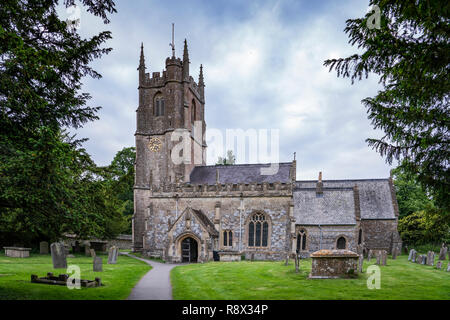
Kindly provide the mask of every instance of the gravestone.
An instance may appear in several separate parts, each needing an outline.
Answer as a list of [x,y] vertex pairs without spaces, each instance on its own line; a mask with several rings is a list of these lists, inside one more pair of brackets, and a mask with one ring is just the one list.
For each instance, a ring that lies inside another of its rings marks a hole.
[[428,251],[427,256],[427,265],[432,266],[434,265],[434,259],[435,253],[432,251]]
[[417,257],[417,251],[413,249],[412,258],[412,262],[416,263]]
[[422,265],[426,265],[427,263],[427,256],[426,255],[422,255],[422,259],[421,263]]
[[361,273],[363,272],[363,264],[364,258],[363,254],[361,254],[359,255],[358,268],[358,272]]
[[417,263],[420,264],[422,263],[423,257],[422,255],[419,255],[416,260]]
[[381,255],[379,252],[376,256],[376,265],[380,265],[381,259]]
[[112,246],[111,248],[110,246],[108,257],[108,264],[116,264],[117,262],[117,261],[119,250],[116,246]]
[[87,243],[84,247],[85,251],[85,256],[90,257],[91,255],[90,247]]
[[50,247],[51,251],[52,260],[54,269],[63,268],[67,268],[66,252],[65,249],[64,244],[60,243],[52,243]]
[[393,248],[392,257],[393,260],[396,260],[398,252],[397,253],[397,248]]
[[441,269],[442,267],[442,262],[443,261],[439,260],[436,265],[437,270],[438,269]]
[[411,249],[409,253],[408,260],[408,261],[412,261],[412,260],[414,249]]
[[372,250],[369,250],[368,255],[368,261],[370,262],[371,259],[373,254]]
[[100,272],[104,271],[102,269],[102,258],[100,257],[95,256],[93,259],[93,271],[96,272]]
[[408,254],[408,246],[405,246],[404,249],[404,253],[407,254]]
[[49,246],[48,242],[43,241],[41,242],[40,243],[40,254],[48,254],[49,252]]
[[447,253],[448,249],[447,246],[446,248],[443,242],[441,249],[440,250],[439,256],[439,260],[445,260],[446,258]]
[[90,249],[89,252],[90,250],[90,256],[92,257],[96,257],[96,253],[94,249]]
[[447,267],[447,272],[450,272],[450,262]]
[[387,263],[387,252],[386,250],[382,250],[381,252],[382,264],[384,267]]

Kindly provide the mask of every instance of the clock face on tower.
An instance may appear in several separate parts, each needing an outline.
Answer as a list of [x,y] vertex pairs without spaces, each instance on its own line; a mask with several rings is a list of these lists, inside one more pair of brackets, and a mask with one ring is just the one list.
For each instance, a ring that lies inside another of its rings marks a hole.
[[148,143],[148,147],[151,151],[155,152],[159,152],[160,151],[162,147],[162,143],[160,139],[154,137],[150,139]]

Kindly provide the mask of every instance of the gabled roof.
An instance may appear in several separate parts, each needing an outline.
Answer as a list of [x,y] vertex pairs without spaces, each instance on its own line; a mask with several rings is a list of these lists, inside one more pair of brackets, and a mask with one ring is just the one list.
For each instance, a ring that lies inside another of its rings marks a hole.
[[269,168],[272,164],[249,164],[227,165],[199,166],[195,167],[191,173],[190,178],[190,183],[195,184],[206,184],[211,185],[216,184],[216,175],[218,170],[219,176],[219,183],[224,184],[229,183],[233,184],[244,183],[261,183],[265,182],[269,183],[273,183],[277,182],[286,183],[290,182],[290,170],[293,163],[278,163],[279,167],[276,173],[271,175],[263,175],[260,170],[264,168]]
[[190,214],[196,217],[199,222],[206,231],[212,236],[218,236],[219,234],[214,225],[210,220],[201,210],[193,209],[191,207],[187,207],[180,215],[170,228],[169,231],[173,229],[177,224],[186,214]]
[[[393,199],[392,191],[392,187],[388,178],[384,179],[364,179],[342,180],[323,180],[323,188],[351,188],[355,186],[358,186],[361,215],[361,219],[367,220],[376,219],[374,220],[391,219],[395,219],[397,214],[394,205],[395,199]],[[307,181],[296,181],[295,185],[295,190],[301,190],[316,187],[317,180],[309,180]]]
[[356,225],[354,190],[351,188],[342,188],[338,189],[334,188],[323,188],[323,196],[319,197],[317,196],[315,188],[306,188],[302,189],[296,189],[293,194],[295,223],[302,225]]

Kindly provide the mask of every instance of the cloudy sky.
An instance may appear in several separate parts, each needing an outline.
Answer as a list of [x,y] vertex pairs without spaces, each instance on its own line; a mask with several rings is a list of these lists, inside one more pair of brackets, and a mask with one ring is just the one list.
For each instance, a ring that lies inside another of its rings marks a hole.
[[[118,13],[111,16],[111,24],[103,25],[101,20],[82,11],[79,33],[86,36],[105,30],[111,30],[114,38],[107,43],[114,51],[92,65],[104,76],[101,80],[86,79],[84,90],[92,94],[91,104],[104,107],[99,114],[100,120],[88,124],[77,132],[79,136],[90,138],[85,147],[99,165],[107,165],[118,151],[125,147],[134,145],[135,113],[138,104],[137,71],[140,43],[144,43],[147,72],[162,71],[166,57],[170,55],[171,23],[175,23],[176,56],[182,56],[182,42],[187,38],[191,63],[191,75],[197,80],[200,63],[204,65],[206,106],[206,120],[208,129],[221,129],[225,137],[225,129],[279,129],[279,161],[291,161],[297,152],[297,179],[316,179],[320,170],[326,179],[365,178],[389,177],[389,167],[378,154],[367,146],[365,138],[378,137],[382,134],[373,130],[360,100],[368,96],[373,96],[379,88],[377,76],[352,85],[348,79],[337,78],[334,72],[330,73],[323,65],[324,59],[347,56],[357,51],[351,47],[343,31],[346,19],[364,16],[368,7],[368,0],[324,1],[293,0],[267,1],[230,0],[224,1],[182,1],[116,0]],[[213,164],[217,160],[209,155],[208,164]],[[71,15],[65,11],[61,15]]]

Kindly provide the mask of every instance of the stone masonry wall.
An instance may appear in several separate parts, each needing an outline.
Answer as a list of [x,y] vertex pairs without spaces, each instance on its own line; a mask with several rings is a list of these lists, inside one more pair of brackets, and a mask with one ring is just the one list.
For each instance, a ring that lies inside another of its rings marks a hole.
[[363,231],[365,246],[369,249],[376,249],[385,250],[389,252],[391,251],[391,245],[393,233],[398,235],[397,226],[397,220],[362,220],[361,224]]

